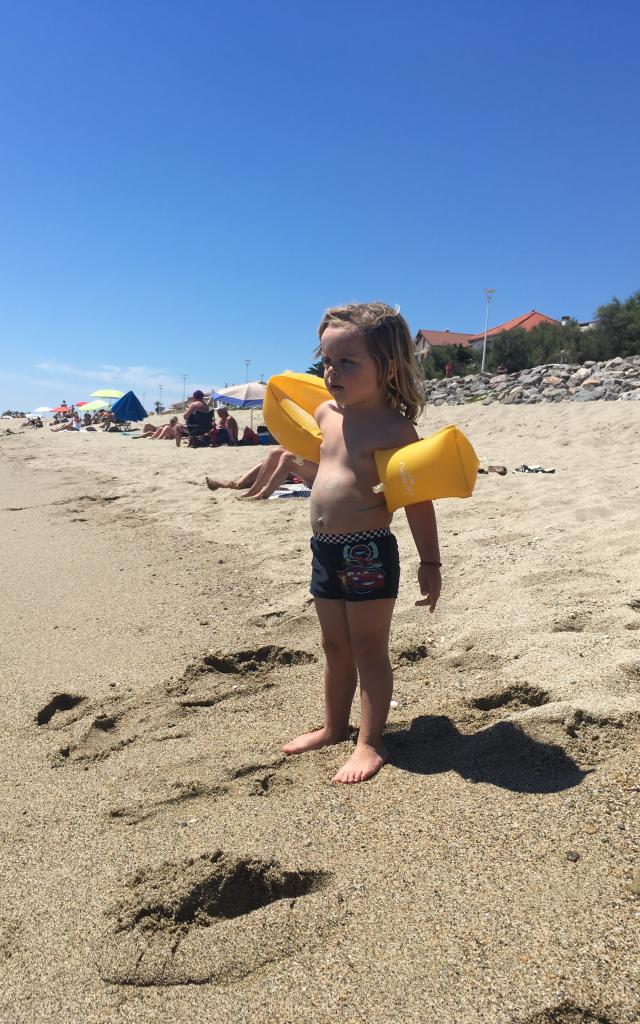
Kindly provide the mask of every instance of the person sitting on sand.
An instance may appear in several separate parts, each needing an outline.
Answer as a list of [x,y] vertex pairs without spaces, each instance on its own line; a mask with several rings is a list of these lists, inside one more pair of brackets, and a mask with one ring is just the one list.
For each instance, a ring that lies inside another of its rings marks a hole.
[[102,429],[107,432],[112,431],[116,432],[120,430],[114,415],[111,411],[104,411],[102,419]]
[[228,410],[223,407],[216,412],[221,420],[216,432],[216,446],[228,444],[227,445],[234,446],[238,444],[238,424],[234,417],[230,416]]
[[297,477],[310,485],[314,480],[317,470],[317,464],[306,460],[299,462],[293,454],[281,446],[276,446],[259,462],[245,474],[236,480],[218,480],[206,476],[206,483],[210,490],[216,490],[220,488],[228,488],[238,490],[246,490],[245,494],[238,496],[244,499],[266,499],[282,484],[287,481],[292,473]]
[[52,432],[67,431],[79,431],[81,428],[81,423],[79,414],[76,411],[73,415],[72,419],[51,428]]
[[200,411],[205,412],[209,412],[208,407],[204,401],[204,393],[200,390],[195,390],[183,414],[184,423],[177,423],[175,429],[175,437],[176,445],[180,446],[183,438],[190,436],[189,426],[194,413]]
[[92,418],[90,413],[84,413],[83,416],[82,429],[87,430],[85,431],[95,432],[96,428],[92,424]]
[[[382,741],[393,691],[393,672],[389,657],[389,634],[400,574],[397,542],[389,529],[392,518],[383,495],[372,492],[379,479],[373,451],[401,448],[418,440],[414,424],[424,404],[411,332],[399,310],[377,302],[328,309],[320,322],[318,351],[324,367],[324,380],[331,397],[316,409],[315,418],[323,439],[318,470],[311,493],[312,559],[311,587],[320,626],[325,657],[324,685],[325,718],[323,727],[297,736],[282,748],[288,756],[343,742],[348,737],[350,712],[358,681],[360,686],[360,726],[354,751],[331,781],[337,783],[357,784],[377,774],[389,757]],[[441,591],[440,558],[433,502],[423,501],[404,508],[419,556],[418,583],[422,597],[416,605],[428,605],[433,613]]]

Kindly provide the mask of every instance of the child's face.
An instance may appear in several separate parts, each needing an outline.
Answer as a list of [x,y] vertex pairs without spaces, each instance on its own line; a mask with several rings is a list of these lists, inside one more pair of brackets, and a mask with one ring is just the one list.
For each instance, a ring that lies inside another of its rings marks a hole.
[[350,326],[337,328],[329,326],[324,330],[321,341],[321,348],[324,367],[324,379],[329,392],[339,405],[346,406],[379,404],[384,398],[383,391],[378,382],[378,371],[376,363],[370,354],[364,336],[354,327]]

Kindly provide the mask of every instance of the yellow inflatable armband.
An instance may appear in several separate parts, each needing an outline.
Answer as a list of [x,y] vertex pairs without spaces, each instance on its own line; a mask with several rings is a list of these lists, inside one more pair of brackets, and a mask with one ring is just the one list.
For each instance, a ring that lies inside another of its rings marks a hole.
[[472,493],[476,482],[479,460],[469,440],[457,427],[450,425],[432,435],[401,448],[374,452],[374,456],[381,483],[372,489],[377,493],[383,492],[387,506],[392,512],[399,508],[424,501],[447,497],[469,497]]
[[270,432],[284,448],[302,458],[318,463],[320,459],[320,448],[322,437],[313,415],[320,405],[331,398],[322,378],[309,374],[286,372],[269,379],[263,402],[263,414],[265,422]]
[[[374,456],[381,483],[374,487],[375,493],[384,493],[386,503],[390,511],[415,503],[447,497],[467,497],[472,494],[477,476],[479,461],[471,444],[464,434],[454,426],[447,426],[433,435],[398,449],[375,451]],[[331,397],[322,378],[308,374],[287,372],[270,378],[264,399],[263,412],[265,421],[271,433],[283,447],[300,457],[319,463],[322,436],[314,417],[315,410]]]

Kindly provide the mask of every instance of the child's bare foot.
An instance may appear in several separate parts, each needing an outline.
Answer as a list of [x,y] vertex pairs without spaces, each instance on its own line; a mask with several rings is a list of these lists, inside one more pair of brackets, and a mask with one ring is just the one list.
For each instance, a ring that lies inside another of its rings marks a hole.
[[304,733],[293,739],[282,748],[284,753],[290,755],[297,754],[335,744],[343,741],[349,736],[347,731],[341,734],[335,734],[324,728]]
[[354,752],[332,779],[332,783],[341,783],[350,784],[362,782],[372,777],[381,769],[388,759],[388,752],[382,743],[375,746],[363,743],[357,743]]

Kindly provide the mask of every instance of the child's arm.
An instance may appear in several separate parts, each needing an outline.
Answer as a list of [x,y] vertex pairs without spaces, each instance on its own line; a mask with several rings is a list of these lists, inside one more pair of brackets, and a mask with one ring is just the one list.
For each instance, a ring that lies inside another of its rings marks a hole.
[[434,506],[432,500],[405,506],[406,515],[420,558],[420,565],[418,573],[418,580],[423,600],[418,600],[414,603],[419,606],[428,604],[432,613],[435,609],[441,590],[440,557],[437,527]]

